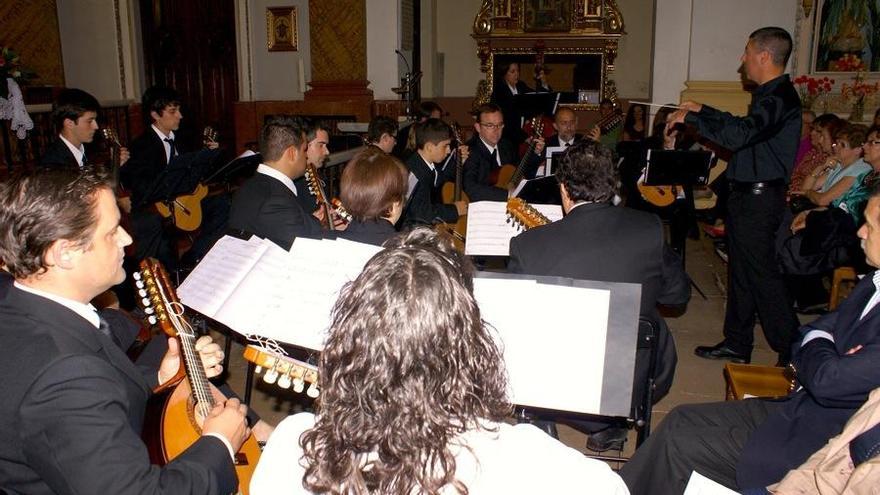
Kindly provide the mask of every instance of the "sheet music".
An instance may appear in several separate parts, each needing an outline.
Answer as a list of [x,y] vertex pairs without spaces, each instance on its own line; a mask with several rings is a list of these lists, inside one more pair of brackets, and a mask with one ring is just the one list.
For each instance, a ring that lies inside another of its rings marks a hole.
[[219,240],[179,287],[177,293],[184,304],[210,317],[214,317],[224,303],[235,290],[242,278],[249,272],[272,243],[253,236],[248,241],[229,236],[225,236]]
[[331,310],[343,285],[361,272],[366,261],[380,251],[381,247],[344,240],[320,240],[297,238],[289,252],[268,241],[253,236],[249,242],[226,236],[217,243],[181,286],[179,293],[183,303],[223,323],[241,334],[256,334],[303,347],[321,350]]
[[[520,280],[476,278],[474,282],[474,293],[484,319],[496,329],[501,340],[510,382],[512,403],[521,405],[595,414],[600,414],[601,406],[605,346],[610,296],[610,291],[538,283],[533,280]],[[541,311],[511,309],[511,301],[525,301],[530,308],[545,308]]]
[[[508,256],[510,239],[523,231],[520,227],[509,221],[506,212],[506,202],[482,201],[470,204],[468,208],[467,239],[465,246],[465,255],[488,256]],[[536,205],[532,206],[552,221],[557,221],[563,217],[562,208],[557,205]]]
[[722,485],[702,475],[696,471],[693,471],[686,487],[683,495],[737,495],[738,492],[733,491]]

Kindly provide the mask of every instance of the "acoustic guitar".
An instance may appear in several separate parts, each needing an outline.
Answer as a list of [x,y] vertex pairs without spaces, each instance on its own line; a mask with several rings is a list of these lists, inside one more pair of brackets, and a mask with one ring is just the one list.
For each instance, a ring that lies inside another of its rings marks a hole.
[[517,226],[523,230],[527,230],[549,224],[551,220],[521,198],[514,197],[507,200],[506,212],[508,217],[508,222]]
[[494,182],[495,186],[505,189],[510,189],[516,187],[523,178],[526,164],[529,159],[534,152],[536,144],[536,139],[540,138],[543,134],[544,122],[542,118],[535,117],[531,119],[531,125],[532,131],[530,135],[532,140],[517,166],[509,164],[503,165],[497,170],[497,175]]
[[665,207],[674,203],[677,197],[677,188],[674,186],[661,186],[645,185],[643,179],[640,178],[637,184],[637,188],[643,199],[649,203],[659,207]]
[[[318,370],[316,366],[254,345],[248,345],[244,352],[244,359],[256,365],[255,373],[260,374],[265,370],[263,381],[269,384],[274,384],[283,389],[288,389],[292,388],[295,393],[302,393],[305,389],[307,395],[312,398],[317,398],[319,394],[318,383]],[[310,384],[306,391],[305,387],[306,383]]]
[[[127,232],[132,232],[130,221],[130,215],[132,208],[130,194],[122,185],[119,178],[120,162],[120,151],[123,147],[114,129],[105,127],[101,129],[102,135],[108,144],[110,155],[110,172],[114,186],[114,191],[122,218],[120,223]],[[132,243],[125,247],[126,254],[130,256],[134,255],[136,246]]]
[[[464,164],[457,147],[464,143],[461,138],[460,127],[457,122],[450,125],[452,131],[454,148],[450,159],[455,166],[455,181],[444,183],[441,190],[441,196],[444,204],[452,204],[459,201],[464,201],[469,203],[469,199],[467,195],[463,190],[463,172]],[[459,216],[457,222],[442,224],[439,228],[451,235],[453,243],[457,250],[464,253],[464,244],[466,239],[467,223],[467,214]]]
[[[153,463],[163,465],[177,457],[201,437],[201,426],[215,404],[214,395],[220,393],[208,382],[199,353],[195,350],[196,334],[183,315],[184,308],[177,296],[164,267],[155,259],[147,258],[140,263],[141,272],[137,278],[140,298],[145,310],[165,333],[178,339],[183,363],[177,375],[156,389],[148,404],[143,436]],[[250,482],[261,451],[252,434],[235,455],[235,467],[239,482],[239,493],[247,495]]]
[[[189,232],[197,230],[201,224],[202,220],[202,215],[201,202],[209,193],[209,189],[207,185],[199,183],[192,193],[178,196],[173,201],[163,202],[165,201],[156,202],[155,206],[160,215],[164,218],[168,218],[172,216],[172,210],[174,217],[174,224],[178,229]],[[208,126],[203,129],[203,144],[206,146],[211,143],[217,142],[217,133],[212,127]]]

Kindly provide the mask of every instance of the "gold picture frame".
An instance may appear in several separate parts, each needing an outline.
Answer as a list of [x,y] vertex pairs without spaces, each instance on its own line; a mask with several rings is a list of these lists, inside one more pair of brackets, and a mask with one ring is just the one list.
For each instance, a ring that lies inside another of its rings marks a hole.
[[267,8],[267,43],[268,51],[297,51],[298,38],[297,25],[297,17],[296,6],[290,7],[275,7]]

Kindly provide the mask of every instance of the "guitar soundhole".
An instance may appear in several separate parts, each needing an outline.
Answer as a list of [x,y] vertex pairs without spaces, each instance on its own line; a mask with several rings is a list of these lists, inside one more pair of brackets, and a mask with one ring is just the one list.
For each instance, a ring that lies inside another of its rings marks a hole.
[[246,453],[242,452],[239,452],[235,454],[234,459],[234,464],[237,466],[244,466],[249,465],[249,462]]

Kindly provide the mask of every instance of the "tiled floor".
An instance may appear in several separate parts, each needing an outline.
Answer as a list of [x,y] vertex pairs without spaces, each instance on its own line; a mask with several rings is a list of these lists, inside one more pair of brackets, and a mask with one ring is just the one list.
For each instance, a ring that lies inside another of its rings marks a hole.
[[[673,407],[680,404],[724,400],[724,387],[722,375],[724,361],[712,361],[699,358],[693,354],[693,348],[698,345],[714,344],[720,340],[725,301],[723,288],[726,278],[726,266],[714,252],[711,240],[704,239],[699,241],[689,240],[687,247],[687,270],[694,281],[705,294],[705,299],[694,289],[691,301],[685,314],[676,318],[666,318],[674,336],[678,353],[678,364],[675,381],[669,394],[654,407],[653,422],[656,426]],[[252,399],[252,407],[271,423],[276,423],[292,411],[298,410],[308,401],[303,394],[298,394],[263,383],[257,383]],[[756,345],[752,357],[755,364],[775,364],[776,354],[771,351],[758,327],[756,331]],[[230,382],[235,390],[243,390],[243,379],[245,364],[241,357],[240,346],[233,351],[233,360],[230,366]],[[559,429],[560,439],[568,445],[585,452],[586,435],[566,426],[560,425]],[[623,454],[630,455],[634,449],[635,434],[631,432]]]

